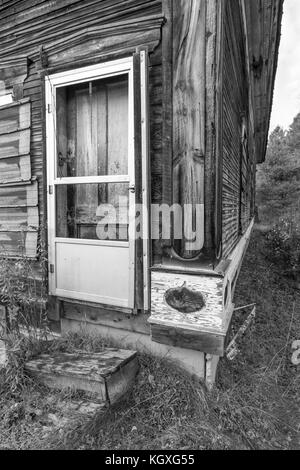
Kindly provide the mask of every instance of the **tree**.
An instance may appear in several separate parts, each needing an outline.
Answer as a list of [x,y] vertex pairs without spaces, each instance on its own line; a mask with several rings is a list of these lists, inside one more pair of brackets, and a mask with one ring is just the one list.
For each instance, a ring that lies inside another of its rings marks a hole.
[[270,135],[266,159],[265,163],[258,167],[257,178],[257,196],[260,218],[263,223],[270,224],[276,223],[279,219],[290,218],[300,223],[300,112],[295,118],[288,131],[286,131],[278,126]]
[[300,151],[300,112],[294,119],[294,120],[289,129],[287,133],[287,141],[288,145],[292,151]]

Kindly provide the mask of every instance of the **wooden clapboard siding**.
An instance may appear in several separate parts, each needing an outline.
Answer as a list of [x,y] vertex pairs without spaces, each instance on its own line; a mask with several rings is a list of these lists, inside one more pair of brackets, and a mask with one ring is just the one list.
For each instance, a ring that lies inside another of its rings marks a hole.
[[7,256],[18,257],[24,255],[29,258],[36,258],[37,254],[37,250],[38,232],[22,232],[18,231],[14,232],[0,232],[0,251],[1,255]]
[[0,159],[5,158],[18,156],[28,154],[30,153],[30,130],[29,129],[10,133],[7,133],[0,135]]
[[38,211],[38,207],[0,207],[0,232],[19,231],[37,231],[39,223]]
[[31,135],[31,105],[29,99],[24,99],[0,108],[0,251],[1,255],[14,256],[25,255],[30,258],[35,258],[37,254],[37,245],[39,220],[38,203],[38,185],[36,181],[31,182],[30,142],[36,137]]
[[35,183],[29,185],[0,187],[0,208],[4,207],[8,208],[13,207],[30,207],[38,205],[38,195],[37,182],[33,182]]
[[[162,116],[163,120],[161,141],[162,149],[162,200],[164,204],[172,205],[173,201],[173,176],[172,172],[173,164],[173,33],[173,0],[162,0],[163,11],[166,22],[162,30],[162,83],[163,97]],[[165,240],[164,243],[166,247],[172,247],[172,240]]]
[[12,102],[9,106],[5,106],[0,108],[0,135],[5,134],[14,133],[14,132],[30,128],[30,102]]
[[[161,14],[161,0],[106,0],[102,1],[94,0],[52,1],[43,2],[29,2],[25,11],[20,10],[17,3],[14,8],[8,8],[2,12],[3,26],[0,33],[0,39],[2,46],[2,54],[6,56],[10,54],[23,53],[29,54],[36,51],[42,44],[61,45],[62,49],[66,50],[66,44],[70,45],[73,39],[79,43],[86,42],[82,40],[83,33],[88,34],[91,27],[95,26],[115,30],[117,22],[136,21],[131,26],[131,34],[137,29],[140,23],[139,19],[146,19],[143,29],[147,28],[147,19],[154,15]],[[13,25],[13,33],[9,30]]]
[[[250,222],[250,215],[248,209],[251,197],[250,193],[255,189],[248,187],[249,178],[248,141],[244,153],[242,149],[242,136],[243,116],[247,123],[249,119],[249,96],[248,92],[249,80],[247,75],[245,46],[240,5],[237,0],[224,2],[223,33],[223,83],[222,87],[223,103],[222,153],[223,157],[222,165],[223,169],[222,182],[222,235],[223,257],[227,256],[235,246]],[[247,126],[247,135],[249,130]]]
[[38,202],[38,185],[36,181],[32,183],[27,181],[25,185],[19,182],[15,184],[11,183],[7,186],[0,186],[0,252],[2,256],[11,256],[16,257],[24,255],[29,258],[36,258],[37,254],[37,247],[39,223]]
[[[9,89],[13,89],[16,100],[20,99],[19,93],[18,85],[21,85],[26,77],[27,73],[28,60],[26,56],[14,56],[8,59],[1,58],[0,77],[1,82]],[[0,19],[1,21],[1,14]]]
[[[87,51],[94,62],[106,56],[110,58],[118,57],[121,55],[131,55],[134,51],[137,44],[144,46],[148,46],[150,50],[154,50],[160,39],[160,24],[158,24],[155,29],[147,31],[138,31],[134,33],[130,31],[118,31],[118,28],[112,30],[114,35],[106,34],[102,31],[103,37],[99,39],[88,40],[81,42],[77,45],[66,50],[65,48],[54,53],[49,56],[49,63],[51,67],[58,65],[64,64],[64,68],[68,66],[73,68],[74,64],[74,60],[85,62],[87,61]],[[138,25],[130,24],[130,30]],[[96,31],[95,34],[99,35]]]
[[24,181],[24,182],[30,180],[31,174],[30,155],[21,156],[6,158],[0,158],[0,184],[4,183],[8,183]]
[[[26,14],[13,10],[7,17],[14,15],[13,18],[15,25],[14,34],[15,38],[19,38],[29,31],[32,31],[33,41],[38,40],[40,36],[45,36],[45,28],[49,37],[63,37],[61,31],[56,28],[58,24],[66,31],[70,30],[74,31],[81,29],[81,25],[89,25],[103,23],[108,23],[125,18],[137,18],[149,14],[159,12],[160,8],[160,0],[110,0],[102,1],[96,0],[84,1],[80,0],[60,1],[55,1],[41,2],[46,4],[42,10],[31,2],[28,2],[28,8]],[[11,44],[11,39],[7,39],[7,43]],[[96,20],[96,14],[98,14],[98,19]]]

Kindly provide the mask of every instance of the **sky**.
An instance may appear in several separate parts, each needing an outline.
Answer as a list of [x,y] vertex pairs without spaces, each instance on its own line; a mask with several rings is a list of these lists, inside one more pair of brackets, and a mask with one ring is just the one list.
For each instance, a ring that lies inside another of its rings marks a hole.
[[282,33],[276,82],[270,128],[270,132],[278,125],[286,129],[292,124],[294,118],[300,111],[300,0],[285,0],[284,5],[284,10],[282,26]]

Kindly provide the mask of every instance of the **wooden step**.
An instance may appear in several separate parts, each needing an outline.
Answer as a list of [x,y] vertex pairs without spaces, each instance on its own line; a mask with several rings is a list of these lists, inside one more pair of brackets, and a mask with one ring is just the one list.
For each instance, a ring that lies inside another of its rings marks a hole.
[[45,385],[51,388],[62,389],[70,389],[87,392],[96,396],[98,401],[114,403],[129,391],[132,386],[139,367],[136,352],[125,350],[107,348],[100,353],[86,353],[82,352],[70,353],[57,353],[49,355],[41,355],[35,359],[28,361],[25,366],[27,373],[32,376]]

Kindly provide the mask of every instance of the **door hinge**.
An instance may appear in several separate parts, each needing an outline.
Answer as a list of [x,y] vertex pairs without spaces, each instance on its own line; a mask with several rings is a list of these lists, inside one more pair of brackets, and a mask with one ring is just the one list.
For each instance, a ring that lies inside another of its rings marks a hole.
[[51,185],[49,185],[48,189],[49,195],[52,195],[53,193],[53,186]]
[[50,264],[50,273],[53,274],[54,272],[54,264]]
[[129,189],[130,192],[134,194],[136,190],[135,187],[135,185],[133,184],[131,185],[130,185],[128,189]]
[[51,104],[48,104],[47,109],[47,110],[49,114],[52,113],[52,108]]

